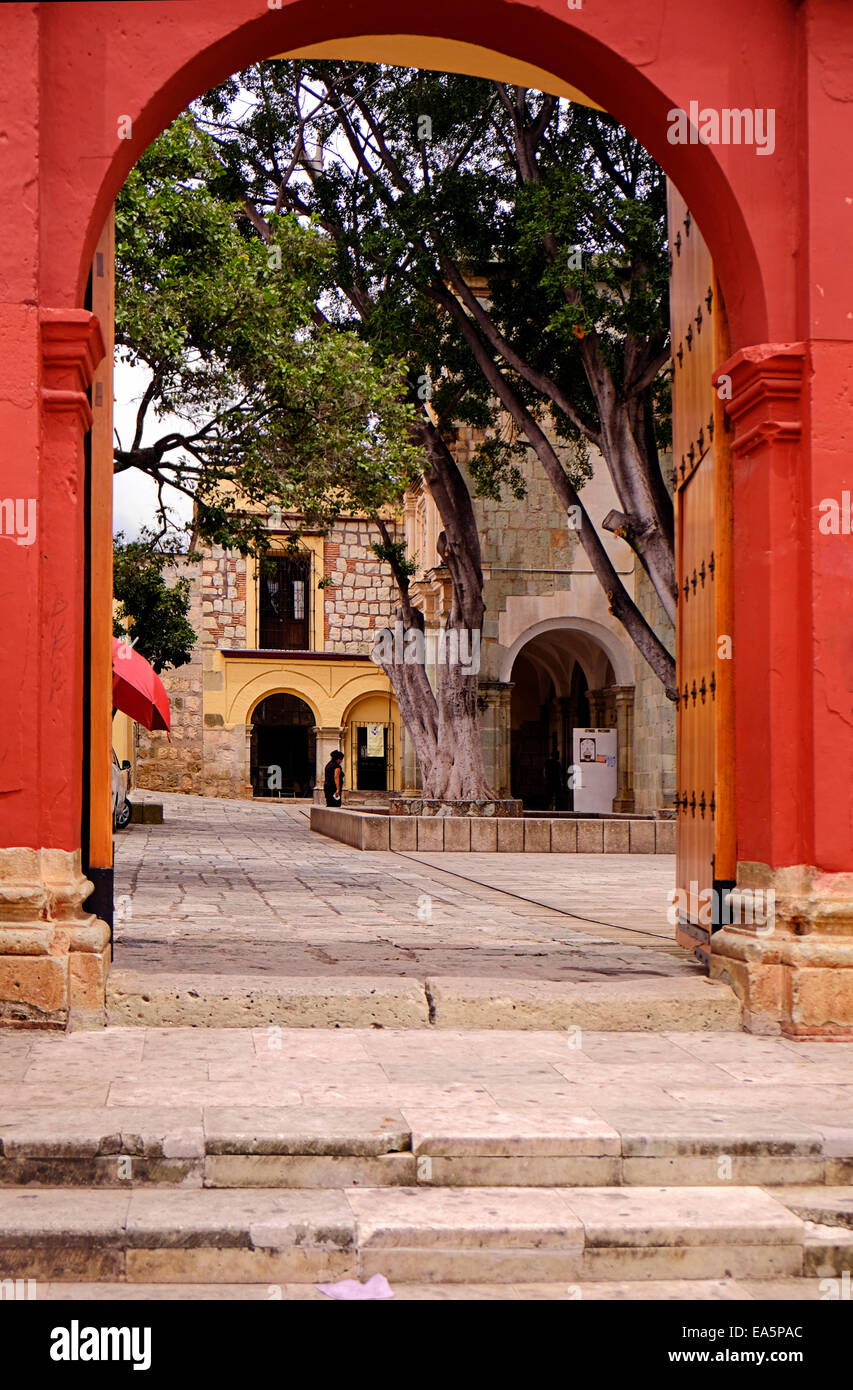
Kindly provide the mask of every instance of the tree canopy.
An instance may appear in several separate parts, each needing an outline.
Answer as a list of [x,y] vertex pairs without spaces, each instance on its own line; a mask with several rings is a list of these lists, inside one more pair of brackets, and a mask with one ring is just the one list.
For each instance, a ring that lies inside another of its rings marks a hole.
[[[439,435],[462,422],[485,430],[470,471],[475,488],[488,495],[523,491],[517,465],[520,452],[533,447],[562,504],[567,510],[612,608],[667,688],[674,695],[674,661],[628,593],[583,506],[580,490],[589,473],[588,445],[601,449],[622,508],[609,524],[634,550],[671,621],[675,605],[673,505],[661,471],[659,450],[668,444],[668,379],[660,374],[669,359],[664,175],[648,154],[610,116],[545,95],[473,78],[342,62],[275,60],[243,72],[196,103],[196,120],[215,145],[224,191],[242,202],[263,238],[271,238],[280,219],[294,213],[316,225],[332,245],[324,310],[332,321],[361,335],[382,354],[405,354],[411,397],[427,404],[430,424]],[[421,428],[425,450],[435,458],[436,434]]]
[[[261,544],[264,511],[272,505],[301,511],[310,524],[328,524],[356,491],[361,506],[378,506],[398,496],[419,470],[419,453],[408,436],[414,409],[406,401],[406,380],[398,361],[383,357],[346,327],[328,322],[319,308],[331,253],[327,240],[292,214],[280,215],[267,243],[259,237],[241,203],[227,197],[213,143],[185,113],[144,153],[118,197],[116,212],[116,342],[122,356],[151,373],[137,413],[133,438],[116,442],[114,470],[140,469],[157,482],[162,535],[166,531],[165,488],[169,484],[193,500],[197,535],[211,543],[247,550]],[[160,423],[170,414],[188,422],[179,429]]]

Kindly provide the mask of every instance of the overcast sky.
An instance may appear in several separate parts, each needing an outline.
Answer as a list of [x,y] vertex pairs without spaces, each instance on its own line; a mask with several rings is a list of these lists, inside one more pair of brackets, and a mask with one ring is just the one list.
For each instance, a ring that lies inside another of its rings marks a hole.
[[[143,527],[154,525],[157,500],[156,483],[136,469],[131,469],[114,477],[113,535],[123,532],[126,540],[136,539]],[[124,448],[128,448],[133,440],[138,405],[151,374],[142,367],[134,368],[118,360],[114,369],[114,428]],[[170,428],[183,429],[186,422],[172,415],[161,420],[150,418],[150,411],[142,441],[143,445],[151,443]],[[173,489],[167,489],[165,494],[177,523],[182,524],[191,518],[191,501]]]

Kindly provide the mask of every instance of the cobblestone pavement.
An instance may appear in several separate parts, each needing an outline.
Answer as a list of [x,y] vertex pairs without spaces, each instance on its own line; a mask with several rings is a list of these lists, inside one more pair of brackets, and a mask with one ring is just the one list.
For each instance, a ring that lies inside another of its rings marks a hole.
[[675,865],[671,856],[595,855],[362,853],[309,831],[307,805],[244,802],[166,794],[148,797],[165,803],[164,825],[133,825],[117,839],[115,892],[117,904],[115,966],[144,971],[289,975],[458,976],[583,982],[616,978],[697,977],[702,968],[674,944],[665,913]]

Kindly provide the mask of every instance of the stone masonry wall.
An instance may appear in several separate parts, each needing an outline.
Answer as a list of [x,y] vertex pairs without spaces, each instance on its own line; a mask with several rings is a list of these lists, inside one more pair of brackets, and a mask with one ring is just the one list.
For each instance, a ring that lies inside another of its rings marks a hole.
[[[482,560],[491,570],[483,591],[487,607],[484,623],[481,680],[496,679],[498,623],[509,596],[523,594],[539,596],[571,589],[571,568],[587,570],[589,565],[577,539],[570,533],[564,513],[536,456],[530,450],[519,463],[528,492],[520,501],[506,495],[500,502],[474,497],[473,504],[481,536]],[[672,804],[675,791],[675,710],[646,662],[635,654],[634,751],[635,810],[646,814]],[[644,571],[637,565],[635,600],[669,651],[674,651],[675,634]],[[454,454],[467,478],[467,464],[478,440],[472,431],[462,431]]]
[[[649,813],[673,805],[676,781],[676,736],[675,705],[667,699],[661,682],[637,651],[635,658],[634,781],[636,811]],[[675,633],[645,572],[638,568],[637,602],[654,631],[670,652],[675,652]]]
[[499,502],[474,496],[466,465],[476,446],[478,437],[472,430],[462,430],[454,454],[471,487],[474,511],[481,537],[482,562],[492,571],[484,586],[485,610],[481,677],[496,680],[498,673],[494,667],[500,615],[510,594],[548,595],[570,588],[570,567],[577,561],[578,542],[569,532],[567,519],[538,460],[530,450],[518,463],[527,487],[526,496],[518,501],[506,492]]
[[243,556],[214,546],[201,562],[202,634],[205,646],[245,649],[247,645],[246,606],[247,562]]
[[[378,539],[376,529],[369,521],[348,518],[342,520],[333,528],[324,544],[324,575],[331,577],[331,582],[323,591],[325,607],[325,651],[369,654],[374,644],[373,631],[391,624],[399,602],[398,594],[388,565],[377,560],[370,546]],[[399,538],[399,527],[388,526],[395,539]]]
[[[136,782],[139,786],[153,790],[195,793],[201,793],[204,757],[203,742],[204,735],[202,702],[203,668],[202,641],[198,640],[193,650],[191,662],[175,670],[162,672],[161,677],[169,697],[171,710],[171,743],[164,731],[150,732],[137,724]],[[203,612],[200,566],[179,565],[164,574],[167,580],[185,577],[190,580],[190,599],[188,619],[197,633],[202,632]]]

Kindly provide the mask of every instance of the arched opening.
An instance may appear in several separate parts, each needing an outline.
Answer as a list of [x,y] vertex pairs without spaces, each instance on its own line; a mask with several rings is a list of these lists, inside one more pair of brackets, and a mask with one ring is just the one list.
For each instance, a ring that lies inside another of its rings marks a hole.
[[251,717],[251,779],[254,797],[310,798],[313,790],[316,762],[316,717],[306,701],[286,692],[279,692],[268,696],[255,707]]
[[[634,811],[633,787],[629,773],[632,765],[632,722],[626,715],[633,706],[634,683],[619,683],[609,654],[592,636],[567,624],[540,631],[520,643],[511,668],[511,795],[521,800],[525,809],[555,813],[624,813]],[[594,797],[576,795],[579,740],[588,729],[611,731],[616,743],[612,781]]]
[[345,715],[342,747],[345,754],[346,783],[351,792],[372,795],[383,800],[385,793],[397,790],[400,735],[399,713],[395,699],[390,692],[373,692],[360,697],[351,705]]
[[[731,351],[715,354],[732,374],[736,446],[734,521],[723,538],[735,555],[736,707],[738,856],[755,873],[805,865],[840,877],[849,867],[849,815],[837,756],[851,690],[843,640],[844,566],[826,556],[812,524],[815,505],[838,484],[838,449],[849,386],[848,264],[837,255],[838,160],[845,147],[842,5],[762,3],[671,7],[663,0],[620,0],[575,11],[509,0],[474,0],[463,6],[428,9],[407,22],[427,38],[477,44],[484,34],[498,52],[582,82],[586,92],[630,129],[667,169],[708,241],[728,307]],[[385,0],[271,3],[233,0],[228,4],[98,6],[98,24],[81,26],[72,6],[19,6],[9,24],[10,56],[21,72],[27,113],[9,129],[16,160],[13,194],[26,213],[12,220],[5,339],[11,346],[4,409],[17,434],[15,465],[23,495],[38,490],[40,515],[61,518],[40,554],[14,551],[4,623],[11,652],[20,647],[22,669],[51,672],[50,698],[29,701],[38,718],[23,719],[23,686],[7,696],[7,722],[18,730],[4,763],[6,841],[79,853],[81,796],[83,525],[69,514],[68,497],[80,498],[80,440],[91,412],[85,398],[99,349],[97,330],[81,308],[96,238],[124,176],[147,143],[197,94],[255,59],[320,43],[399,31],[399,9]],[[695,96],[744,108],[755,98],[780,118],[780,141],[772,159],[755,159],[747,150],[667,144],[667,111],[693,104]],[[59,648],[78,653],[58,671],[53,659]],[[49,774],[59,795],[39,795]]]
[[[52,276],[60,280],[69,267],[68,254],[77,257],[75,302],[81,304],[92,253],[112,200],[139,154],[191,100],[245,66],[264,58],[324,52],[329,57],[363,57],[368,53],[374,61],[500,76],[557,91],[580,87],[590,99],[622,121],[659,162],[685,196],[710,245],[731,312],[733,345],[767,337],[768,279],[756,252],[762,220],[770,228],[773,216],[770,188],[778,187],[774,171],[753,166],[741,188],[726,163],[707,144],[672,144],[668,118],[683,84],[692,90],[695,51],[704,42],[708,63],[729,61],[726,27],[736,25],[746,43],[745,18],[733,0],[725,0],[732,19],[722,19],[719,7],[712,15],[691,17],[689,39],[675,40],[666,56],[658,54],[661,17],[640,19],[629,0],[608,8],[605,17],[550,15],[541,8],[498,0],[481,0],[439,15],[421,14],[417,33],[403,32],[398,11],[385,0],[361,6],[357,15],[341,0],[322,11],[302,0],[284,0],[283,5],[259,14],[253,5],[237,3],[200,34],[193,16],[170,26],[169,33],[145,34],[152,61],[148,66],[138,63],[137,36],[124,20],[118,46],[128,45],[137,61],[122,63],[120,51],[107,67],[103,110],[128,111],[117,140],[115,123],[108,120],[102,133],[106,164],[95,175],[93,210],[81,243],[60,245]],[[85,61],[70,33],[63,38],[73,57],[64,67],[75,82],[74,55]],[[56,152],[54,177],[67,184],[63,149]],[[62,111],[74,110],[60,83],[53,96]],[[763,200],[759,188],[748,206],[744,194],[757,178],[769,195]],[[756,14],[756,32],[766,41],[766,32]]]

